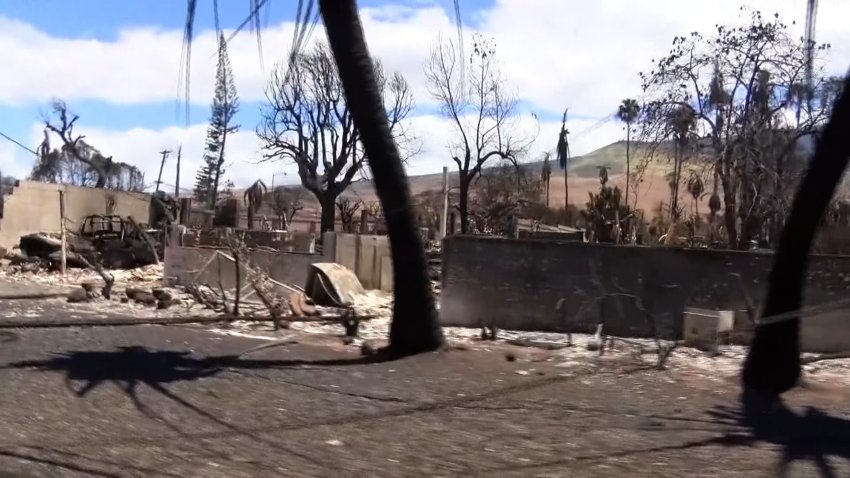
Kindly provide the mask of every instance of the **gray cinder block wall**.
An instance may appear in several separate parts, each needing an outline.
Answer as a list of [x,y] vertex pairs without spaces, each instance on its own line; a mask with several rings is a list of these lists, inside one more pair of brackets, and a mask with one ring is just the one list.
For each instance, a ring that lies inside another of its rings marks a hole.
[[[451,236],[443,242],[443,266],[440,316],[443,325],[476,327],[480,319],[494,319],[501,328],[521,330],[591,332],[604,316],[605,332],[621,336],[651,336],[653,324],[664,338],[681,338],[683,309],[687,306],[715,309],[744,309],[746,292],[757,304],[762,300],[773,257],[768,253],[589,244],[578,242],[538,241],[471,236]],[[806,302],[811,305],[850,297],[850,256],[813,256],[809,262]],[[821,325],[804,333],[803,341],[829,340],[832,345],[825,348],[850,350],[850,317],[838,313],[803,322]],[[566,324],[554,311],[560,297],[566,300]],[[652,321],[636,305],[635,297],[657,319]],[[622,294],[602,299],[607,294]],[[732,273],[741,274],[740,282]]]

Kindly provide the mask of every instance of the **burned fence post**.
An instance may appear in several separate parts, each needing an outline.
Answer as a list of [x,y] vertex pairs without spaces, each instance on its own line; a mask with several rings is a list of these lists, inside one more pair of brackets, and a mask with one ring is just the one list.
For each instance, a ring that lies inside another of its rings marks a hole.
[[67,242],[65,222],[66,218],[65,209],[65,193],[63,190],[59,190],[60,227],[60,239],[61,243],[60,252],[60,269],[63,276],[66,274],[67,264]]
[[190,226],[191,218],[192,198],[179,198],[179,217],[178,221],[180,225],[186,226]]

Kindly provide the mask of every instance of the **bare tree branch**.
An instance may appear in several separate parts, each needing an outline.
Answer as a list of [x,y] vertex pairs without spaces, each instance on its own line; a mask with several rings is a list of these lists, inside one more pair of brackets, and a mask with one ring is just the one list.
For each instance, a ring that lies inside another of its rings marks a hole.
[[[286,161],[296,164],[302,186],[315,195],[323,209],[322,228],[332,227],[335,199],[365,170],[364,166],[368,160],[360,143],[360,137],[347,106],[333,57],[325,44],[319,44],[309,51],[298,54],[290,67],[289,63],[276,65],[266,92],[268,104],[263,110],[263,118],[257,132],[264,144],[264,160]],[[405,122],[415,103],[409,85],[400,73],[393,72],[388,79],[377,59],[375,63],[384,97],[391,130],[397,143],[403,150],[406,145],[415,145],[416,139]]]
[[495,57],[495,48],[493,40],[477,35],[473,37],[473,51],[468,62],[459,57],[462,45],[457,45],[451,40],[439,37],[433,46],[425,66],[425,73],[429,93],[440,105],[442,115],[450,120],[455,137],[448,146],[459,173],[459,205],[462,233],[469,232],[469,196],[471,184],[481,173],[487,162],[494,158],[506,159],[518,167],[518,161],[528,150],[537,135],[522,136],[518,131],[517,101],[515,96],[507,91],[506,80],[500,69]]

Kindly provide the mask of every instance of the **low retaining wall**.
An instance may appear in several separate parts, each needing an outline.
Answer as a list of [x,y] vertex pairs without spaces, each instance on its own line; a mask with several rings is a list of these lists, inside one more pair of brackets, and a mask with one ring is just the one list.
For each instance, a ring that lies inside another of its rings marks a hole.
[[[592,332],[600,321],[605,323],[605,331],[614,335],[638,337],[652,336],[654,325],[662,337],[672,339],[682,337],[682,312],[686,306],[714,309],[744,309],[746,292],[757,304],[762,300],[773,256],[767,253],[608,245],[561,241],[520,240],[469,236],[450,236],[443,242],[441,309],[442,325],[476,327],[481,319],[494,320],[502,328],[518,330]],[[811,305],[850,297],[850,256],[812,256],[807,279],[806,303]],[[841,312],[803,319],[803,347],[812,351],[850,350],[850,320]],[[560,298],[565,299],[566,321],[554,309]],[[643,310],[649,311],[655,319],[651,321]],[[732,274],[740,274],[740,281]]]
[[[290,252],[313,253],[315,249],[315,238],[312,234],[282,231],[273,231],[238,229],[229,230],[238,236],[248,248],[268,248],[280,251]],[[203,247],[225,247],[228,228],[214,228],[213,229],[191,230],[182,235],[181,244],[188,247],[198,246]]]
[[[194,281],[214,287],[221,281],[223,287],[228,290],[234,289],[236,285],[236,270],[233,262],[223,257],[214,257],[220,249],[174,246],[170,246],[165,249],[164,268],[164,280],[167,285],[186,285]],[[309,269],[313,263],[326,261],[323,256],[316,254],[277,252],[257,250],[250,253],[251,266],[267,272],[272,279],[287,284],[298,285],[302,287],[306,285]],[[228,255],[230,251],[220,250]]]
[[[392,291],[392,267],[387,236],[379,236],[333,233],[326,233],[324,237],[324,254],[272,251],[260,249],[252,250],[249,257],[252,265],[268,272],[271,278],[284,283],[305,286],[310,264],[318,262],[336,262],[354,271],[364,288]],[[171,284],[188,284],[203,269],[197,281],[216,287],[220,276],[223,285],[229,289],[235,287],[235,267],[229,259],[213,257],[218,249],[229,255],[229,250],[210,247],[179,246],[180,240],[176,240],[165,248],[164,273],[167,282]],[[310,235],[298,233],[296,239],[313,239]],[[214,232],[207,232],[204,237],[213,237]],[[308,247],[302,243],[300,247]]]

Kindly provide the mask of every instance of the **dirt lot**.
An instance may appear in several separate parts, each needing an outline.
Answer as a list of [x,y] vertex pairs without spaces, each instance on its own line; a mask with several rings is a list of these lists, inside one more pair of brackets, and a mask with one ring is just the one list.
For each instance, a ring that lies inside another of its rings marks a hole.
[[[388,476],[775,476],[784,469],[792,476],[850,476],[850,389],[833,381],[816,381],[786,397],[795,411],[776,411],[761,419],[742,420],[735,374],[722,368],[711,378],[673,362],[667,372],[648,370],[624,355],[595,359],[576,350],[549,351],[470,341],[466,350],[424,355],[394,362],[365,363],[353,347],[343,347],[335,336],[298,332],[298,344],[262,351],[239,359],[233,355],[265,342],[195,327],[131,327],[22,330],[0,347],[0,468],[10,476]],[[61,303],[51,302],[40,314],[67,314]],[[817,406],[826,415],[815,414],[803,419],[803,406]]]

